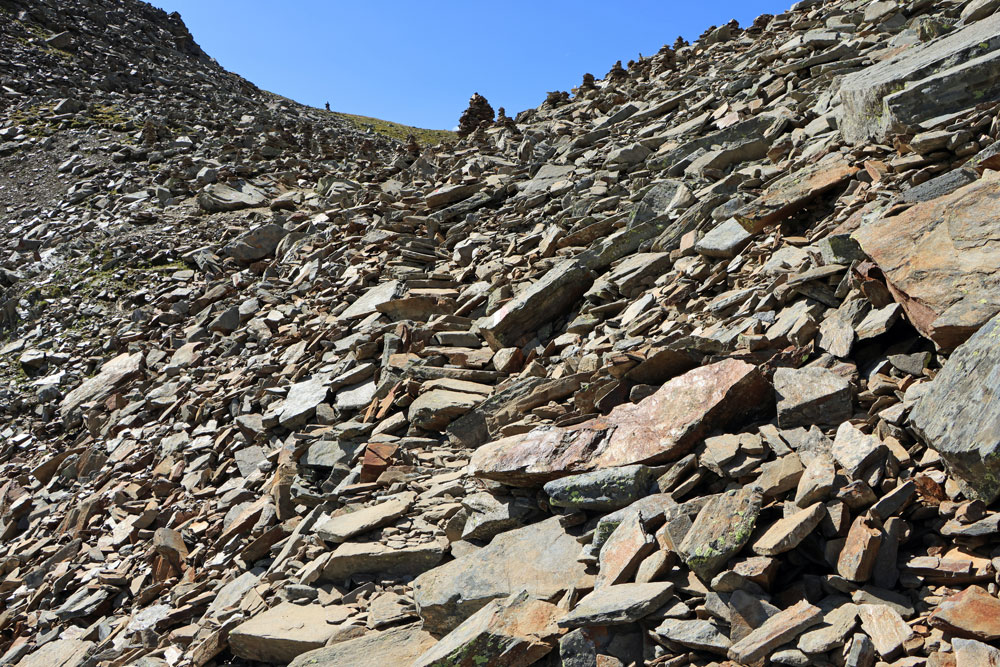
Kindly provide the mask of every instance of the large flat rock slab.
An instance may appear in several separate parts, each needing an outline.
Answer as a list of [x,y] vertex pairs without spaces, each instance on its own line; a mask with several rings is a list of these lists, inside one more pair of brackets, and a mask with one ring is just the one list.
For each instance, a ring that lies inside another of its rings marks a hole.
[[914,206],[895,216],[883,218],[856,231],[853,236],[884,273],[893,296],[902,306],[913,326],[943,349],[951,349],[965,340],[1000,309],[1000,240],[1000,178],[990,177],[960,188],[951,194]]
[[489,545],[476,552],[457,559],[422,574],[413,582],[414,600],[425,629],[436,634],[449,632],[492,600],[507,597],[523,590],[537,599],[551,600],[569,587],[588,588],[593,587],[593,576],[586,574],[584,565],[577,561],[581,546],[575,537],[565,531],[557,516],[547,520],[496,536]]
[[910,426],[928,445],[937,451],[966,496],[990,503],[1000,496],[1000,346],[996,343],[1000,334],[1000,315],[992,319],[967,341],[956,349],[911,413]]
[[769,410],[774,401],[772,389],[758,368],[745,362],[730,359],[692,370],[664,384],[657,392],[636,404],[629,403],[615,407],[609,415],[564,428],[555,427],[539,428],[526,434],[501,439],[483,446],[472,456],[471,464],[476,475],[508,484],[530,486],[575,473],[640,463],[657,463],[672,460],[686,454],[710,431],[735,425],[754,413]]
[[1000,15],[994,15],[932,41],[912,47],[894,57],[844,77],[839,93],[842,104],[839,126],[845,139],[854,144],[870,141],[885,141],[920,121],[955,112],[995,99],[1000,92],[994,84],[1000,68]]

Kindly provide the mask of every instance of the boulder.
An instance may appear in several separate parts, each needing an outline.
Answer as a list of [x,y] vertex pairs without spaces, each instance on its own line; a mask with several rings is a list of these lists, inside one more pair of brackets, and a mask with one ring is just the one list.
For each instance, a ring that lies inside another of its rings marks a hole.
[[709,431],[738,425],[754,414],[769,409],[772,399],[772,390],[758,368],[742,361],[730,359],[694,369],[666,383],[655,393],[636,404],[618,405],[608,415],[565,428],[553,427],[538,428],[527,434],[505,438],[480,447],[472,457],[471,466],[477,476],[509,484],[531,486],[571,474],[640,463],[659,463],[675,459],[689,452]]
[[942,349],[950,350],[966,339],[1000,310],[1000,274],[995,270],[1000,261],[1000,176],[990,176],[960,188],[950,194],[914,206],[896,215],[882,218],[857,230],[853,236],[883,272],[894,299],[901,304],[913,326]]
[[800,426],[824,425],[831,426],[838,425],[852,415],[852,392],[849,382],[844,378],[831,371],[821,368],[777,368],[773,377],[777,403],[778,423],[781,428],[792,428]]
[[223,247],[223,253],[241,262],[253,262],[273,254],[279,243],[289,232],[283,227],[276,224],[264,224],[241,235]]
[[369,667],[372,663],[373,656],[377,656],[379,663],[387,665],[412,665],[417,658],[436,643],[435,638],[416,624],[394,628],[379,632],[373,632],[357,638],[337,643],[303,653],[290,662],[288,667]]
[[486,547],[433,569],[416,578],[413,584],[414,600],[426,630],[436,633],[448,633],[492,600],[507,597],[522,590],[539,599],[552,599],[569,587],[586,588],[593,586],[593,576],[585,574],[585,566],[577,561],[580,550],[580,543],[564,530],[557,516],[544,521],[497,535]]
[[1000,15],[995,14],[934,40],[913,46],[893,57],[846,76],[841,81],[839,95],[842,106],[838,120],[843,137],[852,144],[888,142],[893,134],[902,133],[922,120],[957,112],[996,99],[999,93],[993,84],[1000,70]]
[[230,211],[248,208],[265,206],[267,202],[267,196],[260,190],[251,184],[244,181],[235,181],[228,183],[216,183],[208,185],[198,194],[197,199],[200,206],[207,212],[215,212]]
[[478,667],[482,665],[531,665],[551,651],[560,632],[556,623],[565,613],[557,605],[531,598],[523,591],[503,600],[492,600],[441,639],[437,644],[422,655],[413,663],[413,667]]
[[1000,496],[1000,370],[1000,349],[995,342],[1000,333],[1000,316],[996,316],[956,349],[910,413],[910,425],[924,442],[938,452],[949,471],[967,497],[991,503]]
[[337,614],[335,610],[344,610],[343,607],[324,607],[318,604],[299,605],[289,602],[284,602],[257,615],[229,632],[229,645],[233,654],[243,659],[271,663],[288,663],[301,654],[324,646],[335,630],[334,623],[346,620],[346,613]]

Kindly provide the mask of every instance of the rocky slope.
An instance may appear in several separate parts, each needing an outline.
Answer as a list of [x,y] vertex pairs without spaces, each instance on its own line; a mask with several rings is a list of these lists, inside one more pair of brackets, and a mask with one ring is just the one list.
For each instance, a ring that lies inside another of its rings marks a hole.
[[549,97],[537,108],[481,125],[456,143],[423,148],[356,132],[332,116],[259,91],[206,58],[177,19],[137,2],[0,2],[3,118],[0,122],[2,377],[0,441],[0,663],[25,666],[354,665],[809,665],[970,667],[1000,663],[998,369],[1000,200],[1000,1],[805,1],[745,28],[730,23]]

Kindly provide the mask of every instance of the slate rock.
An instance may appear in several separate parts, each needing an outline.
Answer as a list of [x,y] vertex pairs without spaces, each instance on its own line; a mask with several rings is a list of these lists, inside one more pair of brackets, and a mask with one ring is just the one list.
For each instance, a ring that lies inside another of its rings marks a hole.
[[921,439],[940,454],[949,471],[967,497],[991,504],[1000,494],[1000,433],[997,429],[1000,419],[997,378],[997,369],[1000,365],[1000,350],[994,341],[1000,333],[1000,315],[992,319],[967,341],[956,349],[911,413],[910,424]]
[[539,599],[550,599],[571,586],[585,588],[592,585],[593,577],[586,574],[584,566],[576,560],[581,545],[561,525],[558,516],[498,535],[489,544],[478,551],[435,568],[417,577],[413,583],[414,602],[427,630],[436,633],[449,632],[493,599],[505,598],[522,590]]
[[778,423],[781,428],[786,429],[800,426],[825,425],[829,426],[838,425],[852,415],[852,392],[849,382],[839,375],[826,369],[809,367],[800,369],[782,368],[776,369],[774,375],[774,386],[777,399]]
[[543,488],[549,499],[551,506],[599,511],[612,511],[626,506],[648,493],[652,479],[652,469],[642,465],[634,465],[607,469],[566,477],[546,483]]

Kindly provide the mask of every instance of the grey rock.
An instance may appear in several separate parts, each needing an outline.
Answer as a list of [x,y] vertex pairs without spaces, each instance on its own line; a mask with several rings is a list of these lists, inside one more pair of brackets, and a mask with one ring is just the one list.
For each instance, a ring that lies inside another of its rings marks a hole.
[[265,224],[243,234],[222,248],[222,252],[226,255],[242,262],[252,262],[273,254],[279,243],[289,232],[278,224]]
[[234,181],[226,184],[218,183],[207,185],[198,195],[197,199],[200,206],[205,210],[209,212],[232,211],[247,208],[264,206],[267,202],[267,196],[253,185],[244,181]]
[[1000,348],[994,342],[1000,334],[1000,316],[996,316],[955,350],[910,415],[910,424],[921,439],[938,452],[953,477],[967,497],[991,503],[1000,497],[1000,390],[998,371],[1000,367]]
[[600,511],[609,511],[623,508],[648,493],[652,479],[652,470],[645,465],[631,465],[597,471],[566,477],[548,482],[543,487],[549,498],[550,504],[559,507]]
[[559,626],[569,628],[625,624],[637,621],[651,613],[667,601],[671,595],[674,587],[671,582],[655,582],[651,583],[628,583],[602,587],[590,593],[580,600],[570,613],[557,622]]
[[777,401],[778,423],[781,428],[793,428],[797,426],[826,425],[838,425],[850,417],[853,411],[851,387],[847,380],[833,372],[822,368],[804,368],[800,369],[778,368],[774,374],[774,384]]

